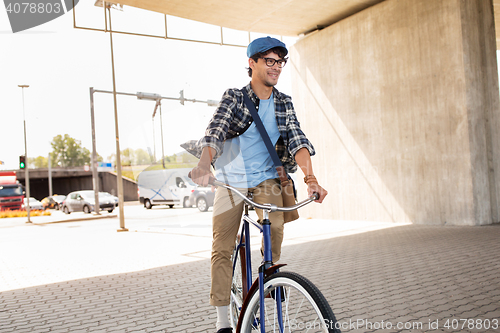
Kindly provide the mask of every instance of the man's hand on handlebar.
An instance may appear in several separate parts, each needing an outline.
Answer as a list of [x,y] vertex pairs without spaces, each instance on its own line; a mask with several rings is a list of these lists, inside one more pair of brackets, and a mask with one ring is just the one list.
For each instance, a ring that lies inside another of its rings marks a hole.
[[209,168],[198,166],[194,168],[193,168],[191,172],[189,173],[189,177],[197,184],[201,186],[205,187],[212,183],[214,178],[215,178]]
[[312,194],[315,193],[315,192],[319,194],[319,199],[314,201],[320,203],[324,200],[324,199],[328,193],[327,190],[323,189],[319,184],[315,182],[312,182],[308,184],[308,190],[307,188],[308,194],[308,196],[314,195]]
[[198,165],[190,172],[188,176],[197,184],[205,187],[212,184],[215,178],[212,173],[210,169],[211,162],[213,157],[216,153],[215,149],[208,147],[204,147]]

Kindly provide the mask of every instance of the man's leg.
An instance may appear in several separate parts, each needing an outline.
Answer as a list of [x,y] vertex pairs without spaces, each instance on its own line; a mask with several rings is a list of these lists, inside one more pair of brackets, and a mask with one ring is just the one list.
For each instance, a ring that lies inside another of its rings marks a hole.
[[232,267],[231,256],[235,245],[236,237],[240,224],[243,208],[243,201],[228,190],[223,188],[219,188],[215,196],[213,216],[213,236],[211,266],[211,281],[210,304],[217,307],[218,320],[217,321],[217,330],[227,327],[230,327],[228,319],[227,307],[230,302],[230,292],[232,276]]
[[[252,189],[254,201],[258,203],[270,203],[279,206],[283,206],[280,184],[278,179],[271,179],[263,182],[256,187]],[[280,259],[281,251],[281,245],[283,240],[284,230],[284,216],[282,212],[274,212],[269,214],[269,218],[271,223],[271,241],[273,260],[274,264]],[[262,210],[255,209],[260,221],[262,221],[263,217]]]

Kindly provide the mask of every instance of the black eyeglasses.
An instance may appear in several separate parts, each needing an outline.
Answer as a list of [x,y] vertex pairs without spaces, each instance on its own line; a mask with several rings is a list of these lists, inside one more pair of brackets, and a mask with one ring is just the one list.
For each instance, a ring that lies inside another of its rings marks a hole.
[[285,66],[287,62],[287,58],[277,60],[272,58],[260,58],[264,60],[265,60],[266,64],[268,67],[272,67],[277,63],[279,68],[281,68]]

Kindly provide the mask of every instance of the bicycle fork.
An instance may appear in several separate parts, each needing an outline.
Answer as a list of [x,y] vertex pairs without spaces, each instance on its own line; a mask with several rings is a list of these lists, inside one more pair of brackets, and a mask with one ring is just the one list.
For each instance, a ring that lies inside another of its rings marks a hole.
[[[264,278],[265,280],[264,272],[273,265],[272,259],[271,236],[271,224],[269,218],[269,213],[267,210],[263,210],[263,217],[262,228],[264,244],[264,259],[263,263],[259,268],[259,283],[260,309],[260,316],[261,320],[260,325],[260,329],[261,333],[265,333],[265,322],[263,322],[263,318],[265,318],[265,308],[264,304],[265,300],[264,291]],[[282,301],[281,288],[275,288],[275,296],[276,308],[280,333],[284,333],[284,328],[282,314]]]

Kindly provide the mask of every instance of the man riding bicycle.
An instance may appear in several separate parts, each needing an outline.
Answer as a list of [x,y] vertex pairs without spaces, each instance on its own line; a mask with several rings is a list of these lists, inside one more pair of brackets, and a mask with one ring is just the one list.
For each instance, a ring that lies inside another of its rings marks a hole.
[[[244,90],[255,105],[266,130],[287,173],[295,172],[298,165],[303,171],[309,197],[316,191],[320,196],[317,202],[322,202],[328,192],[319,185],[314,173],[310,156],[315,154],[314,148],[301,129],[290,97],[280,92],[274,87],[277,83],[283,67],[286,63],[288,51],[284,43],[272,37],[263,37],[253,41],[248,45],[247,52],[249,65],[248,73],[252,81],[241,90],[237,89],[227,89],[206,129],[204,137],[198,141],[195,147],[187,150],[201,158],[198,164],[190,173],[194,182],[202,186],[207,186],[212,175],[210,167],[214,166],[216,179],[247,192],[252,192],[255,202],[273,204],[283,206],[279,176],[260,133],[256,127],[249,110],[244,101]],[[217,333],[232,333],[228,317],[232,271],[231,255],[233,250],[243,211],[243,201],[232,195],[229,190],[221,189],[216,192],[213,211],[213,240],[212,247],[210,304],[217,309]],[[284,217],[282,212],[274,212],[270,214],[273,260],[278,262],[281,252],[281,244],[283,239]],[[262,212],[257,210],[258,217],[262,220]]]

